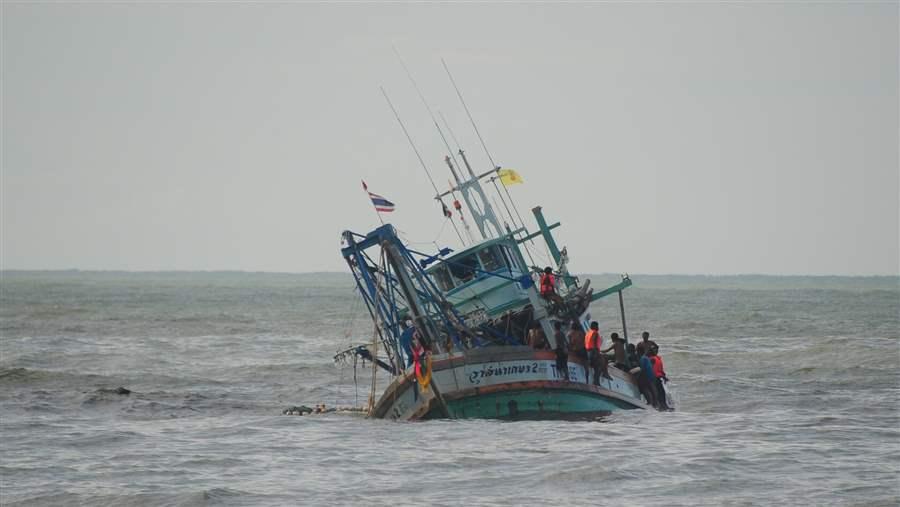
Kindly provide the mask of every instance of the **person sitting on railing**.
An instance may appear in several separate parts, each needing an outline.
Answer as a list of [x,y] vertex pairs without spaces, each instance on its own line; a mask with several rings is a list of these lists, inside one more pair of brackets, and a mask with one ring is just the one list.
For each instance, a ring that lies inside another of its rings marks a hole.
[[540,295],[560,307],[564,307],[564,302],[561,296],[556,291],[556,281],[555,277],[552,273],[552,268],[548,266],[544,270],[540,277]]
[[620,337],[615,331],[610,336],[612,343],[608,348],[600,351],[603,355],[613,350],[614,354],[606,357],[607,361],[613,361],[616,368],[627,371],[626,358],[625,342],[624,338]]

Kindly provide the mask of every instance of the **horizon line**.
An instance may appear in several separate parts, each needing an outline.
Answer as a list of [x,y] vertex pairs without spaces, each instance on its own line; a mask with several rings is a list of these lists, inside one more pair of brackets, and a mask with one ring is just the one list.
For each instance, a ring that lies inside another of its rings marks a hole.
[[[352,275],[348,272],[327,270],[317,271],[278,271],[227,269],[142,269],[135,270],[123,269],[84,269],[76,268],[54,269],[36,269],[2,268],[0,273],[119,273],[142,274],[183,273],[211,273],[254,274],[287,275],[312,275],[321,274]],[[840,278],[900,278],[900,273],[888,274],[785,274],[763,273],[673,273],[620,273],[608,272],[591,272],[575,273],[575,276],[583,275],[638,276],[671,276],[694,277],[796,277],[825,278],[829,277]]]

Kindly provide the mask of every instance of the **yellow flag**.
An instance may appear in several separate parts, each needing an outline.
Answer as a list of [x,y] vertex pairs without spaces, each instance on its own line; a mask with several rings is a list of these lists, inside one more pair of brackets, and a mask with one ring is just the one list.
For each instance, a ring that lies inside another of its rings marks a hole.
[[524,183],[524,181],[520,175],[515,171],[511,169],[502,169],[498,172],[501,181],[504,186],[509,186],[515,184]]

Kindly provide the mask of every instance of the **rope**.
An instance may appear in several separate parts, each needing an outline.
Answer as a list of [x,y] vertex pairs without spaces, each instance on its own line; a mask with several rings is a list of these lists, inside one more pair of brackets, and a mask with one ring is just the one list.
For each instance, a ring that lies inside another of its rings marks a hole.
[[409,236],[406,232],[395,227],[395,228],[402,237],[406,244],[413,245],[428,245],[437,244],[438,239],[439,240],[446,229],[447,222],[451,221],[450,217],[445,219],[437,235],[433,240],[429,241],[420,242],[414,241],[409,240]]
[[353,377],[354,381],[355,391],[355,406],[359,406],[359,400],[358,402],[359,396],[358,387],[357,368],[358,358],[355,354],[354,356]]

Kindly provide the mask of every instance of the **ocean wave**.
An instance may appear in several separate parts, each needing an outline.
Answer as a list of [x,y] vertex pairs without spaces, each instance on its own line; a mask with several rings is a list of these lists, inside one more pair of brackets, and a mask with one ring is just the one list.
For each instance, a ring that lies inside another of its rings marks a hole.
[[12,506],[51,507],[68,507],[74,505],[89,505],[97,507],[182,507],[207,506],[211,504],[244,505],[252,505],[262,503],[273,503],[273,496],[255,494],[232,488],[223,487],[207,489],[196,492],[174,493],[144,493],[97,495],[65,492],[40,495],[17,499],[3,504]]
[[11,367],[7,368],[0,368],[0,385],[24,385],[50,383],[85,384],[97,384],[95,383],[106,381],[109,377],[93,374],[79,374],[63,371],[46,370],[25,368],[21,367]]

